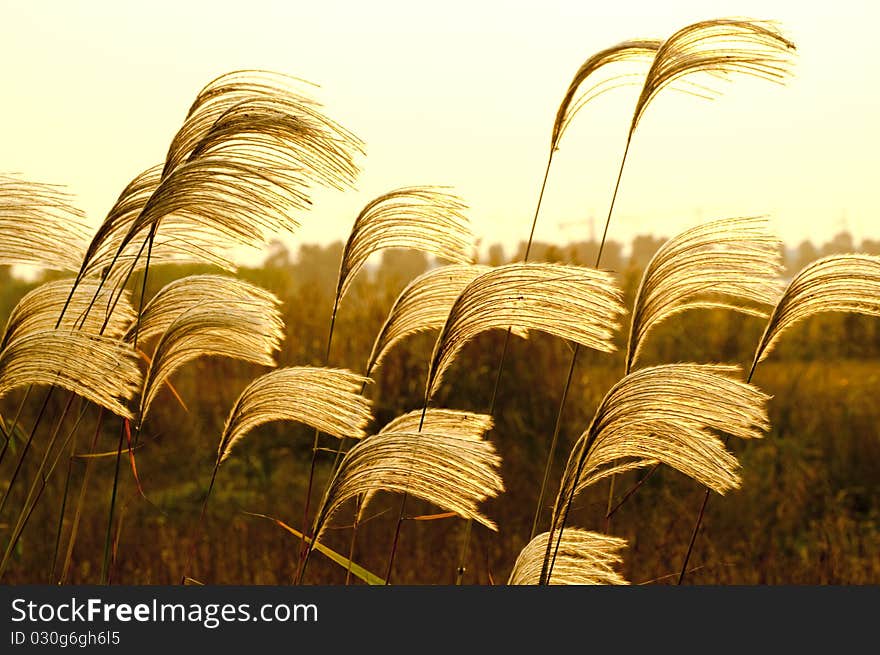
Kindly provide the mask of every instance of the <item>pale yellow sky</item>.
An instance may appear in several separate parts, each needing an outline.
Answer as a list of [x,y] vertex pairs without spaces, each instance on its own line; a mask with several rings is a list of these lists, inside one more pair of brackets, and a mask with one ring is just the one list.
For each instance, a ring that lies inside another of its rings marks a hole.
[[[631,37],[664,37],[687,23],[709,17],[740,16],[778,20],[800,49],[794,77],[786,87],[738,80],[714,103],[666,94],[648,109],[633,142],[609,236],[625,241],[642,232],[669,235],[702,219],[768,213],[783,239],[823,241],[844,227],[859,238],[880,236],[880,125],[880,60],[875,37],[880,11],[875,3],[846,0],[823,4],[792,1],[546,2],[265,2],[10,2],[0,3],[0,88],[2,92],[0,172],[17,172],[32,180],[66,184],[97,225],[129,178],[160,160],[197,91],[218,74],[237,68],[268,68],[317,82],[328,113],[364,139],[368,150],[356,193],[322,193],[293,243],[344,239],[358,210],[368,199],[396,187],[419,184],[450,184],[470,205],[475,230],[485,243],[502,242],[509,246],[526,238],[547,153],[550,128],[561,97],[579,63],[598,49]],[[589,236],[588,217],[603,220],[632,109],[633,91],[605,95],[579,116],[555,162],[536,239],[565,241]]]

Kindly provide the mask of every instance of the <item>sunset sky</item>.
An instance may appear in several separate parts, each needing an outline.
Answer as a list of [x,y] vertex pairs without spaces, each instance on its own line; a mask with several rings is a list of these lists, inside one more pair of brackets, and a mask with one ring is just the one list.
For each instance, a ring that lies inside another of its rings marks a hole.
[[[391,2],[42,2],[4,2],[0,11],[0,79],[3,119],[0,123],[0,172],[18,173],[30,180],[65,184],[97,225],[125,184],[141,170],[163,159],[167,146],[199,89],[219,74],[239,68],[266,68],[314,81],[328,114],[360,136],[368,146],[356,192],[317,194],[315,208],[292,243],[344,239],[358,210],[371,198],[395,187],[422,184],[449,185],[470,204],[473,226],[484,244],[502,242],[509,247],[527,237],[557,106],[575,70],[591,53],[629,37],[665,37],[690,22],[710,17],[739,16],[777,20],[799,50],[793,79],[784,87],[748,80],[728,84],[722,97],[713,102],[666,93],[649,108],[633,143],[609,237],[625,241],[642,232],[668,236],[703,219],[767,213],[786,242],[823,241],[845,228],[858,238],[880,238],[880,91],[880,61],[875,38],[880,11],[875,3],[850,0],[819,4],[746,0],[731,2],[472,2],[456,0],[439,3]],[[626,90],[603,96],[582,113],[563,142],[553,170],[536,239],[560,241],[589,238],[591,216],[598,233],[607,208],[636,91]]]

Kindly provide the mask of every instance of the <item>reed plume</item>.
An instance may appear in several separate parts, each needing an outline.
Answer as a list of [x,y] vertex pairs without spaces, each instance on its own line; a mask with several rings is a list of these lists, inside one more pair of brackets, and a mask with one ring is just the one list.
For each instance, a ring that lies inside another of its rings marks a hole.
[[839,254],[819,259],[806,266],[794,276],[774,308],[757,348],[751,370],[770,353],[784,331],[796,323],[820,312],[851,312],[880,317],[880,256],[860,254]]
[[315,184],[340,189],[351,187],[358,171],[354,158],[363,146],[355,136],[322,114],[318,103],[303,94],[301,81],[280,74],[251,70],[228,73],[211,82],[199,93],[184,123],[172,141],[164,163],[140,174],[124,191],[88,249],[84,269],[105,274],[110,267],[130,261],[122,270],[133,269],[141,260],[137,236],[161,235],[157,227],[169,217],[171,231],[167,240],[173,254],[185,253],[184,259],[229,264],[223,253],[234,244],[261,248],[272,234],[296,229],[299,215],[311,205],[308,193]]
[[766,317],[766,313],[743,302],[772,305],[781,292],[781,242],[767,230],[767,220],[762,218],[733,218],[709,222],[692,228],[669,240],[658,250],[646,268],[635,298],[626,358],[626,373],[630,372],[637,361],[640,351],[649,331],[671,316],[691,309],[702,308],[729,309],[755,316]]
[[51,270],[74,271],[79,269],[90,231],[84,214],[70,204],[70,197],[54,185],[30,182],[0,174],[0,265],[29,265]]
[[465,343],[484,331],[515,326],[520,329],[542,331],[605,352],[612,352],[615,348],[612,338],[618,326],[616,320],[624,311],[621,302],[621,294],[608,273],[577,266],[536,263],[532,264],[512,264],[494,268],[475,278],[462,292],[456,301],[436,342],[427,379],[426,398],[433,396],[439,386],[443,375]]
[[558,149],[562,137],[573,119],[585,105],[600,95],[618,86],[628,78],[621,76],[611,76],[585,88],[585,83],[607,66],[614,66],[620,64],[642,62],[650,64],[663,42],[655,39],[642,39],[625,41],[600,51],[589,57],[576,72],[566,91],[558,108],[551,134],[551,153]]
[[0,353],[0,398],[14,388],[31,385],[57,385],[85,398],[122,417],[131,418],[132,414],[124,403],[132,398],[140,385],[141,374],[136,362],[136,355],[130,346],[118,340],[79,331],[61,330],[44,330],[19,335],[9,341]]
[[[557,585],[625,585],[629,583],[614,569],[623,561],[620,551],[626,547],[626,541],[615,537],[573,528],[568,528],[562,537],[556,559],[552,584]],[[509,585],[537,585],[540,579],[543,561],[551,534],[546,532],[535,536],[521,551],[514,565],[508,581]]]
[[[471,440],[480,438],[492,430],[493,420],[490,415],[457,410],[434,408],[430,408],[425,411],[415,410],[402,415],[394,419],[383,427],[378,434],[401,432],[417,432],[422,431],[429,434],[441,434]],[[359,500],[358,519],[362,516],[376,492],[368,492]]]
[[492,444],[479,435],[430,433],[423,427],[421,432],[407,431],[384,432],[365,438],[350,449],[343,459],[330,484],[316,516],[313,532],[317,540],[334,514],[347,500],[381,491],[397,492],[423,499],[445,510],[479,522],[493,530],[497,530],[495,523],[479,512],[478,504],[503,492],[504,487],[498,472],[500,461]]
[[[122,244],[138,217],[162,181],[163,164],[158,164],[140,173],[124,188],[90,242],[84,258],[81,277],[110,277],[117,285],[128,270],[141,270],[147,266],[138,243]],[[150,254],[151,263],[160,264],[202,263],[216,266],[228,270],[236,270],[227,252],[233,246],[223,235],[182,215],[174,214],[163,218],[161,231],[156,232]]]
[[[660,462],[669,465],[721,494],[739,486],[738,462],[726,449],[716,433],[720,432],[743,438],[759,438],[769,427],[766,409],[768,396],[749,384],[730,377],[739,368],[731,366],[688,364],[671,364],[641,369],[626,376],[611,389],[601,403],[590,425],[577,441],[566,464],[552,515],[551,534],[564,530],[568,512],[574,497],[588,486],[610,475]],[[553,568],[549,542],[541,582],[546,583]]]
[[461,198],[432,187],[408,187],[395,190],[377,197],[366,205],[357,216],[343,252],[334,305],[334,317],[340,302],[347,292],[353,280],[371,254],[385,248],[410,248],[433,254],[451,262],[473,263],[475,241],[469,223],[463,212],[467,208]]
[[[685,77],[698,75],[707,83],[719,79],[728,79],[734,75],[749,76],[780,84],[791,74],[792,56],[795,50],[795,44],[787,39],[772,22],[730,18],[697,21],[677,31],[660,46],[649,70],[635,108],[630,128],[630,138],[649,105],[664,88]],[[703,85],[701,91],[711,96],[718,93],[712,87]]]
[[257,426],[274,421],[292,421],[306,424],[334,437],[360,439],[365,436],[364,430],[371,419],[370,403],[359,391],[368,379],[346,370],[309,367],[292,367],[274,370],[256,379],[242,392],[231,410],[222,434],[218,450],[218,464],[226,459],[235,445]]
[[[130,301],[130,292],[124,292],[105,327],[103,317],[87,313],[92,301],[97,296],[99,301],[109,299],[109,292],[99,290],[97,282],[91,280],[82,282],[74,289],[74,279],[65,279],[43,283],[22,297],[10,313],[0,344],[0,349],[19,335],[55,329],[71,330],[78,329],[88,334],[97,335],[103,331],[103,335],[110,338],[121,338],[135,320],[135,313]],[[69,305],[59,324],[59,317],[65,304]]]
[[174,371],[194,359],[205,356],[221,356],[250,362],[265,366],[276,366],[273,354],[278,349],[283,338],[283,324],[275,307],[259,302],[247,304],[240,301],[233,307],[226,303],[214,305],[202,304],[182,314],[170,324],[158,341],[144,380],[139,411],[139,423],[144,423],[151,405],[163,384]]
[[[281,301],[272,293],[251,283],[226,275],[203,274],[189,276],[172,281],[157,292],[144,307],[140,317],[139,339],[145,341],[166,331],[179,316],[200,306],[207,305],[218,310],[224,305],[233,310],[243,304],[248,307],[261,307],[260,311],[271,317],[270,322],[282,327],[280,311]],[[134,325],[126,333],[126,339],[131,340],[134,335]]]
[[[465,287],[479,275],[489,271],[491,267],[477,264],[450,264],[429,271],[414,279],[398,296],[377,336],[367,363],[366,374],[368,375],[380,364],[387,353],[401,340],[416,333],[441,329],[445,323],[451,308]],[[527,334],[525,330],[516,329],[514,333],[518,336],[525,338]]]

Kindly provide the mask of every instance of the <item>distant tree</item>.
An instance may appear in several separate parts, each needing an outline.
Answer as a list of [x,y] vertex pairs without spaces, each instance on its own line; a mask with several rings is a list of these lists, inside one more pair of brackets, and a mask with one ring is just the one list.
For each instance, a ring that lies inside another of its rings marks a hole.
[[426,271],[429,265],[428,258],[424,252],[413,250],[404,250],[394,249],[382,251],[381,265],[380,270],[382,276],[396,283],[406,284],[414,278]]
[[639,235],[632,239],[629,266],[638,269],[644,269],[650,261],[653,256],[666,240],[652,235]]
[[291,262],[290,252],[282,241],[275,239],[269,243],[267,256],[264,261],[265,268],[290,268]]
[[828,242],[822,247],[822,254],[827,255],[839,253],[852,253],[855,249],[853,239],[850,233],[846,231],[842,231],[837,234]]
[[492,266],[498,266],[506,263],[504,249],[501,244],[494,244],[488,248],[488,264]]
[[864,253],[875,255],[880,255],[880,240],[868,239],[864,239],[861,243],[860,251]]
[[300,248],[297,260],[298,267],[305,280],[312,283],[335,285],[338,276],[343,246],[342,242],[337,241],[326,246],[303,244]]
[[792,267],[791,272],[794,273],[819,257],[819,253],[810,240],[803,240],[798,247],[793,262],[794,266]]

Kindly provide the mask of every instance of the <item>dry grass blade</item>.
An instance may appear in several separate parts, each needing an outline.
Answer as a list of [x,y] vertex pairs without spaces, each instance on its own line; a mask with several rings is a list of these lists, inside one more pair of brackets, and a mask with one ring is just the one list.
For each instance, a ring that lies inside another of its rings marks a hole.
[[585,89],[584,84],[601,70],[611,65],[636,62],[650,62],[662,44],[660,40],[646,40],[625,41],[605,49],[589,57],[580,67],[573,78],[558,109],[551,136],[551,150],[556,150],[565,131],[573,118],[590,100],[618,85],[622,76],[612,77],[601,81]]
[[[89,334],[98,335],[104,326],[103,335],[112,338],[120,338],[135,320],[135,313],[130,301],[130,293],[125,290],[105,328],[103,317],[87,311],[97,293],[98,302],[108,302],[110,294],[106,289],[99,292],[98,285],[93,281],[80,282],[71,296],[74,280],[68,279],[47,282],[29,292],[19,301],[10,314],[0,345],[0,349],[20,334],[24,334],[55,329],[56,323],[60,329],[79,329]],[[70,296],[70,302],[59,324],[59,318]]]
[[[455,301],[467,285],[479,275],[490,270],[489,266],[470,264],[450,264],[427,272],[413,280],[401,293],[396,300],[374,343],[367,367],[368,376],[396,343],[413,334],[442,328]],[[526,331],[516,329],[514,333],[522,337],[526,337]]]
[[555,526],[576,482],[576,494],[606,476],[659,462],[665,463],[721,494],[739,486],[738,462],[725,448],[717,433],[725,433],[742,438],[758,438],[770,427],[765,406],[769,397],[755,387],[729,376],[740,369],[731,366],[688,364],[670,364],[638,370],[626,376],[609,391],[598,408],[592,422],[576,443],[566,466],[554,513]]
[[428,376],[426,394],[429,399],[436,391],[444,374],[464,344],[486,330],[514,327],[520,330],[539,330],[605,352],[612,352],[615,348],[612,339],[617,326],[617,317],[624,312],[619,290],[608,273],[578,266],[538,263],[522,263],[496,267],[479,276],[464,289],[452,308],[436,343]]
[[500,460],[492,444],[484,439],[482,434],[429,432],[423,427],[422,432],[409,431],[381,432],[360,441],[344,457],[328,488],[315,522],[315,534],[319,537],[333,515],[346,501],[359,496],[369,496],[379,491],[397,492],[420,498],[465,518],[475,520],[496,531],[496,525],[478,511],[478,504],[503,492],[504,487],[499,474]]
[[268,311],[266,305],[262,302],[247,304],[239,301],[236,308],[231,308],[226,302],[215,305],[204,303],[180,315],[167,329],[158,341],[144,381],[139,413],[140,424],[145,420],[150,407],[162,385],[173,372],[190,361],[203,356],[219,356],[242,360],[266,366],[275,366],[274,353],[278,349],[283,338],[283,326],[275,308]]
[[[759,316],[767,316],[762,311],[736,301],[773,305],[781,291],[781,242],[768,231],[766,218],[733,218],[710,222],[690,229],[667,241],[656,253],[646,268],[636,295],[631,323],[626,362],[627,373],[633,368],[649,331],[670,316],[693,308],[726,308]],[[710,300],[717,295],[731,300]]]
[[[659,49],[648,73],[634,112],[630,130],[631,135],[650,103],[662,89],[687,76],[701,75],[708,79],[717,78],[725,79],[732,75],[745,75],[782,84],[789,74],[795,47],[771,22],[742,19],[714,19],[695,23],[682,28],[666,40]],[[710,87],[700,87],[704,95],[713,93]]]
[[90,231],[83,213],[69,204],[69,196],[53,185],[29,182],[0,174],[0,265],[29,265],[47,269],[73,271],[79,270]]
[[378,197],[366,205],[357,217],[343,252],[336,294],[336,306],[342,300],[355,277],[371,254],[385,248],[410,248],[433,254],[451,262],[471,263],[474,257],[475,241],[469,222],[463,213],[467,206],[457,197],[432,187],[409,187],[395,190]]
[[131,399],[139,386],[141,375],[133,349],[121,341],[102,336],[92,335],[80,331],[48,330],[16,336],[0,352],[0,398],[14,388],[30,385],[57,385],[75,393],[123,417],[131,418],[131,413],[122,403]]
[[[623,560],[620,551],[626,547],[626,541],[615,537],[573,528],[569,528],[564,531],[556,558],[551,584],[560,585],[624,585],[629,584],[615,569]],[[508,582],[511,585],[539,585],[543,561],[551,533],[546,532],[536,536],[521,551],[515,563]]]
[[[135,259],[136,254],[127,250],[149,229],[156,229],[166,217],[173,217],[166,241],[186,257],[217,263],[227,262],[223,252],[234,244],[261,248],[273,233],[293,230],[298,224],[296,216],[310,207],[309,191],[315,184],[342,189],[351,186],[358,172],[354,159],[363,146],[353,135],[320,113],[318,104],[302,95],[299,80],[263,71],[237,71],[220,77],[202,90],[171,145],[163,166],[151,169],[134,180],[111,213],[113,226],[103,230],[90,247],[89,267],[101,271],[118,257]],[[194,241],[188,243],[188,232],[195,234]],[[106,241],[112,233],[112,244]]]
[[[138,337],[139,341],[144,341],[165,331],[180,316],[186,312],[203,305],[208,305],[217,309],[224,305],[234,310],[243,303],[249,307],[263,306],[259,311],[273,317],[272,321],[281,326],[283,325],[279,308],[282,302],[272,293],[260,287],[234,277],[219,275],[206,274],[188,276],[171,282],[158,291],[145,306],[141,315]],[[126,339],[133,337],[134,327],[126,334]]]
[[799,321],[821,312],[851,312],[880,317],[880,257],[874,255],[856,254],[842,254],[829,256],[815,261],[805,267],[792,279],[773,311],[756,352],[752,368],[768,355],[783,332]]
[[303,423],[338,438],[360,439],[365,436],[364,429],[371,419],[370,403],[359,391],[368,379],[346,370],[308,367],[292,367],[272,371],[256,379],[244,390],[236,401],[225,424],[218,451],[219,462],[225,460],[235,445],[257,426],[274,421],[293,421]]

